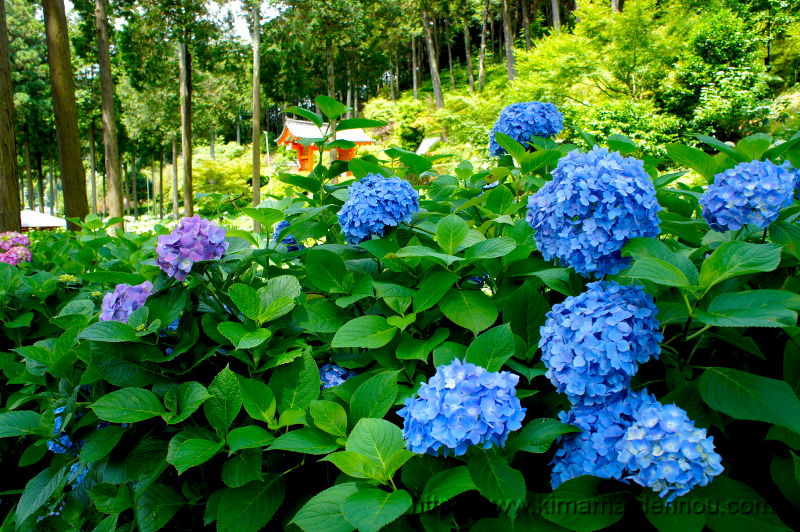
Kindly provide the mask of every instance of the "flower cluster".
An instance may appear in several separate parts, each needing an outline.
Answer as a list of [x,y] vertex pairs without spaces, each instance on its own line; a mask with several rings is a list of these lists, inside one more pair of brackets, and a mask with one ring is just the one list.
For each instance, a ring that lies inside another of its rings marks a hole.
[[119,321],[126,324],[131,313],[143,306],[147,298],[152,294],[153,286],[148,280],[138,285],[118,284],[113,292],[107,292],[103,298],[99,320],[102,321]]
[[54,419],[53,438],[47,442],[47,447],[51,452],[60,454],[63,453],[75,453],[77,450],[77,446],[73,443],[68,435],[62,433],[63,421],[63,413],[66,408],[62,406],[54,409],[55,418]]
[[420,386],[416,396],[406,400],[405,405],[398,413],[404,419],[403,434],[408,449],[417,453],[439,454],[440,449],[446,454],[464,455],[470,445],[477,445],[487,448],[504,445],[510,432],[520,428],[525,411],[516,395],[515,387],[520,377],[509,372],[491,372],[481,367],[456,359],[448,365],[439,366],[434,376]]
[[547,368],[547,376],[559,391],[566,394],[574,404],[581,403],[589,405],[604,401],[607,397],[627,389],[640,364],[660,355],[660,343],[663,338],[656,315],[658,311],[651,296],[639,286],[623,286],[614,282],[598,281],[587,285],[587,290],[579,295],[566,298],[562,303],[554,305],[541,329],[539,346],[542,350],[542,359]]
[[[304,248],[303,244],[298,243],[294,236],[288,233],[280,242],[286,245],[289,252],[297,251]],[[288,221],[284,220],[275,225],[272,240],[277,243],[279,234],[290,225]]]
[[715,180],[701,197],[699,202],[703,209],[703,216],[711,228],[717,231],[738,230],[746,223],[763,229],[776,220],[781,210],[792,204],[800,173],[792,168],[789,163],[779,166],[769,161],[756,161],[742,163],[715,176]]
[[561,158],[553,174],[553,179],[529,198],[527,220],[535,231],[535,241],[545,260],[556,258],[582,275],[599,277],[619,272],[630,264],[630,259],[621,257],[620,250],[631,237],[656,237],[659,233],[659,220],[657,214],[661,208],[657,202],[655,189],[640,160],[623,157],[618,153],[597,147],[587,153],[574,151]]
[[342,384],[357,374],[353,371],[342,367],[334,363],[326,363],[320,369],[320,377],[322,390]]
[[158,266],[169,276],[181,281],[185,279],[192,268],[195,262],[219,259],[223,256],[229,245],[225,240],[225,230],[209,221],[198,216],[181,219],[177,227],[168,235],[159,235],[156,250]]
[[507,152],[496,142],[495,133],[499,132],[509,136],[524,146],[533,136],[544,137],[550,137],[558,135],[563,130],[563,116],[553,103],[545,103],[533,101],[517,103],[506,106],[501,112],[490,133],[490,139],[489,148],[491,156],[501,156]]
[[397,177],[386,178],[377,174],[369,174],[362,179],[354,183],[349,187],[347,200],[338,213],[339,222],[348,242],[353,245],[368,239],[373,235],[382,236],[386,227],[410,221],[413,214],[419,210],[419,195],[410,183]]
[[28,262],[33,258],[28,247],[31,243],[27,236],[17,232],[9,231],[0,233],[0,262],[15,266],[22,262]]
[[616,443],[617,459],[631,473],[627,477],[642,486],[650,488],[670,502],[678,496],[684,495],[697,486],[704,486],[723,471],[720,455],[714,451],[713,437],[707,436],[705,429],[696,428],[693,421],[689,419],[686,412],[677,406],[654,402],[639,408],[635,415],[635,421]]

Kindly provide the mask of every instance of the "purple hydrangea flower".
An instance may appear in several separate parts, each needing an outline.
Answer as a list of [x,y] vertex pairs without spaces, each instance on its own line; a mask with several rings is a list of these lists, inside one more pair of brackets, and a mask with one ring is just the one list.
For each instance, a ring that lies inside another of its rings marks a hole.
[[[305,248],[302,244],[298,243],[294,236],[288,233],[280,242],[286,245],[289,252],[298,251]],[[277,243],[279,234],[290,225],[286,219],[275,225],[272,240]]]
[[209,221],[198,216],[181,219],[177,227],[168,235],[159,235],[156,249],[158,266],[169,276],[183,282],[195,262],[219,259],[223,256],[229,245],[225,240],[225,230]]
[[658,311],[651,297],[639,286],[623,286],[614,282],[598,281],[587,285],[587,290],[577,296],[568,297],[561,303],[554,305],[541,329],[539,346],[542,350],[542,360],[547,368],[547,376],[559,392],[566,394],[571,402],[589,405],[604,401],[609,396],[619,393],[629,387],[631,377],[638,371],[638,365],[658,356],[661,350],[660,343],[663,339],[659,323],[655,317]]
[[113,292],[109,292],[104,295],[101,308],[100,321],[119,321],[126,324],[131,313],[143,306],[147,298],[152,294],[153,286],[151,282],[146,281],[138,285],[118,284]]
[[21,262],[31,262],[32,256],[29,249],[23,246],[15,246],[4,252],[0,252],[0,261],[13,266],[17,266]]
[[553,174],[553,179],[529,198],[527,220],[535,231],[534,236],[537,246],[546,260],[557,258],[565,265],[572,268],[581,275],[598,277],[619,272],[630,264],[630,258],[623,258],[619,252],[628,240],[635,237],[655,237],[659,235],[659,219],[657,215],[661,208],[657,202],[655,189],[640,160],[623,157],[618,153],[597,147],[587,153],[574,151],[561,158]]
[[349,197],[338,213],[339,222],[349,244],[356,244],[368,239],[373,235],[382,236],[386,227],[395,226],[402,222],[409,222],[413,214],[419,210],[419,195],[410,183],[397,177],[386,178],[377,174],[370,174],[349,186]]
[[714,451],[713,437],[708,436],[705,429],[697,428],[684,410],[674,405],[663,405],[657,401],[640,406],[634,415],[635,421],[627,429],[624,435],[616,443],[617,458],[629,473],[625,478],[632,480],[642,486],[651,488],[670,503],[677,497],[685,494],[697,486],[704,486],[723,471],[720,455]]
[[510,432],[520,428],[526,409],[521,407],[515,388],[520,376],[509,372],[491,372],[482,367],[455,359],[451,364],[439,366],[431,378],[420,386],[416,396],[405,400],[405,406],[397,414],[404,418],[403,435],[408,449],[417,453],[438,454],[440,450],[447,454],[464,455],[470,446],[475,445],[488,449],[493,446],[504,446]]
[[621,480],[625,472],[624,464],[617,459],[616,445],[625,435],[627,430],[634,422],[634,414],[644,405],[653,404],[656,400],[645,392],[633,392],[626,390],[601,403],[592,405],[583,405],[573,406],[569,411],[560,413],[559,418],[562,423],[573,425],[581,429],[580,433],[569,433],[559,438],[559,447],[552,461],[551,485],[554,489],[564,482],[582,475],[592,475],[597,477]]
[[7,251],[14,247],[18,246],[29,247],[30,243],[28,236],[14,231],[10,231],[6,232],[0,233],[0,251]]
[[320,369],[320,377],[322,390],[342,384],[357,374],[353,371],[342,367],[334,363],[326,363]]
[[780,166],[768,161],[756,161],[739,163],[734,167],[716,175],[714,181],[698,201],[703,208],[702,213],[710,228],[716,231],[739,230],[745,223],[764,228],[777,219],[781,210],[792,204],[800,173],[787,162]]
[[533,136],[544,137],[552,137],[558,135],[563,130],[563,116],[554,104],[533,101],[517,103],[506,106],[501,112],[490,133],[490,139],[489,148],[491,156],[499,156],[505,154],[506,150],[495,141],[495,133],[498,132],[506,134],[524,146],[528,143]]

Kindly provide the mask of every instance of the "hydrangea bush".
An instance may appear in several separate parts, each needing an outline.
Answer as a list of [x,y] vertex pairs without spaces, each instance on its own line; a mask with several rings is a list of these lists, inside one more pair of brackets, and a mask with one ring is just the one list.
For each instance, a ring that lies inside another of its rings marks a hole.
[[526,145],[534,136],[547,138],[556,136],[563,130],[563,116],[554,104],[534,101],[533,102],[517,103],[506,106],[501,112],[489,135],[489,151],[491,156],[499,156],[508,152],[496,141],[496,133],[503,133],[522,145]]
[[[732,146],[703,136],[698,147],[667,145],[671,161],[636,160],[642,153],[634,143],[617,135],[581,154],[574,145],[541,138],[523,145],[497,134],[509,153],[483,168],[464,160],[450,173],[439,173],[436,161],[399,149],[316,167],[309,175],[280,174],[290,193],[241,210],[268,230],[257,234],[195,217],[143,234],[108,232],[112,223],[89,215],[77,233],[31,234],[30,264],[0,264],[1,457],[11,473],[0,479],[5,530],[279,530],[312,532],[396,530],[636,530],[729,532],[745,524],[754,530],[797,530],[800,486],[795,477],[800,429],[800,372],[797,204],[786,205],[768,225],[721,232],[708,226],[700,200],[719,174],[756,159],[786,169],[800,165],[800,136],[777,145],[762,134]],[[340,120],[346,106],[322,96],[318,106],[339,128],[376,126],[374,122]],[[333,139],[329,133],[317,143],[323,152]],[[696,179],[679,179],[689,169]]]

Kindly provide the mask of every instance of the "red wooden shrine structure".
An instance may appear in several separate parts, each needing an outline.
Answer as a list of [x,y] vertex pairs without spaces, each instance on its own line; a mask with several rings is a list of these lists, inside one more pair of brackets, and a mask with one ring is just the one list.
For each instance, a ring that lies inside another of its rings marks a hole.
[[[297,159],[300,171],[311,171],[318,160],[318,150],[316,146],[304,146],[298,141],[310,138],[319,138],[323,136],[322,131],[313,122],[291,119],[287,118],[282,132],[277,141],[277,145],[286,145],[297,152]],[[335,135],[337,140],[345,140],[353,142],[358,146],[373,144],[374,140],[361,129],[353,129],[339,132]],[[337,159],[344,161],[350,161],[355,155],[356,148],[347,149],[337,148]],[[322,130],[326,130],[329,124],[325,123]]]

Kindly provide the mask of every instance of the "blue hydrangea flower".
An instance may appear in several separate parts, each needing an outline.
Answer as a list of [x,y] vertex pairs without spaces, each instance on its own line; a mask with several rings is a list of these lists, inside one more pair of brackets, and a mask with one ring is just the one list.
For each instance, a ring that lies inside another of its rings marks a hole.
[[468,277],[466,281],[480,289],[485,285],[489,278],[489,273],[485,273],[482,275],[476,276],[472,276]]
[[560,422],[578,427],[583,432],[569,433],[560,437],[558,442],[559,446],[552,462],[551,484],[554,489],[564,482],[582,475],[592,475],[597,477],[622,480],[625,472],[624,464],[617,459],[616,445],[624,436],[627,430],[634,422],[634,414],[644,405],[652,404],[656,400],[644,392],[634,392],[626,390],[601,403],[592,405],[579,405],[559,414]]
[[353,371],[342,367],[334,363],[326,363],[320,369],[320,377],[322,389],[330,388],[342,384],[357,374]]
[[699,202],[703,209],[702,214],[711,229],[721,232],[740,229],[744,224],[765,228],[777,219],[781,210],[792,204],[800,172],[792,168],[788,162],[780,166],[768,161],[752,161],[741,163],[730,169],[716,175],[714,181],[700,198]]
[[599,277],[619,272],[630,264],[630,258],[623,258],[620,253],[621,248],[632,237],[655,237],[659,235],[658,205],[653,184],[643,167],[643,162],[634,158],[627,158],[603,148],[597,147],[587,153],[574,151],[561,158],[553,174],[553,179],[529,198],[527,220],[535,231],[535,241],[545,260],[556,258],[582,275]]
[[489,148],[491,156],[501,156],[507,152],[495,141],[495,133],[498,132],[506,134],[524,146],[528,143],[533,136],[544,137],[552,137],[558,135],[563,130],[563,116],[554,104],[533,101],[517,103],[506,106],[501,112],[490,133],[490,139]]
[[510,432],[520,428],[526,409],[521,407],[515,388],[520,376],[509,372],[491,372],[481,367],[455,359],[451,364],[439,366],[434,376],[420,386],[416,397],[407,398],[404,408],[397,412],[404,419],[403,434],[408,449],[417,453],[439,454],[440,449],[445,454],[464,455],[470,446],[475,445],[488,449],[493,446],[504,446]]
[[216,260],[223,256],[229,245],[225,240],[225,230],[209,221],[198,216],[181,219],[176,228],[168,235],[160,235],[156,246],[157,264],[167,275],[183,282],[191,270],[194,263],[200,261]]
[[409,222],[413,214],[419,210],[419,195],[410,183],[397,177],[386,178],[377,174],[369,174],[362,179],[352,184],[348,189],[349,196],[338,214],[339,222],[348,242],[353,245],[368,239],[373,235],[382,236],[386,227],[395,226],[402,222]]
[[85,465],[81,466],[80,462],[74,462],[70,467],[68,478],[70,479],[69,483],[76,488],[80,486],[84,481],[87,474],[89,470],[89,466]]
[[152,294],[153,286],[148,280],[138,285],[118,284],[113,292],[106,293],[103,298],[101,308],[100,321],[119,321],[126,324],[131,313],[143,306],[147,298]]
[[658,311],[652,298],[639,286],[623,286],[614,282],[598,281],[587,285],[587,290],[577,296],[568,297],[561,303],[554,305],[540,331],[541,335],[539,346],[542,350],[542,360],[547,368],[547,376],[560,393],[565,393],[573,404],[581,402],[589,406],[628,388],[632,377],[638,370],[638,365],[658,356],[661,350],[660,343],[663,339],[659,323],[655,317]]
[[[289,252],[297,251],[304,248],[303,244],[299,244],[293,235],[287,234],[280,242],[286,245]],[[277,243],[279,234],[291,224],[286,220],[284,220],[275,225],[273,233],[272,240]]]
[[626,478],[634,481],[642,486],[651,488],[670,503],[678,496],[684,495],[697,486],[704,486],[723,471],[720,455],[714,451],[713,437],[708,436],[705,429],[696,428],[685,411],[674,405],[663,405],[657,401],[640,407],[634,416],[635,420],[616,444],[618,460],[630,473]]
[[63,413],[66,407],[62,406],[54,409],[55,419],[54,417],[53,439],[47,442],[47,448],[54,453],[60,454],[65,453],[74,453],[77,448],[68,435],[62,433],[63,421]]

